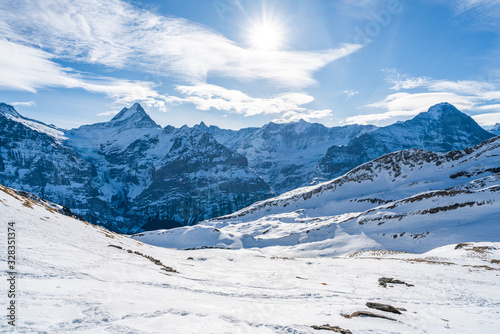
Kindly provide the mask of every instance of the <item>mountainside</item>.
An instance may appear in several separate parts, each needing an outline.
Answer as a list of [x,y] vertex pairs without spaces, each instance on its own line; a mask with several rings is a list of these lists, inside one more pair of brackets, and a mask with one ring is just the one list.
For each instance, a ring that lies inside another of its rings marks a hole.
[[500,123],[496,123],[490,131],[492,133],[498,136],[500,135]]
[[347,145],[330,147],[324,157],[319,164],[319,173],[325,181],[341,175],[353,168],[366,162],[386,154],[400,150],[416,148],[430,151],[443,152],[462,149],[479,143],[494,136],[480,127],[472,118],[461,112],[449,103],[440,103],[430,108],[427,112],[419,114],[410,120],[393,124],[362,135],[351,140]]
[[193,247],[222,247],[229,248],[270,247],[283,256],[329,256],[343,254],[346,247],[350,251],[356,246],[358,250],[373,249],[384,249],[398,251],[422,252],[451,243],[499,240],[500,230],[500,137],[496,137],[471,148],[447,153],[441,153],[418,150],[406,150],[392,153],[366,163],[331,181],[315,186],[298,189],[268,200],[256,203],[233,214],[213,219],[195,226],[165,231],[155,231],[135,235],[136,239],[152,244],[182,249]]
[[[15,329],[21,333],[224,333],[296,333],[305,334],[322,333],[312,327],[328,324],[356,333],[495,333],[500,325],[500,318],[493,316],[498,311],[500,282],[498,278],[500,267],[500,243],[483,242],[444,246],[423,254],[392,252],[382,250],[349,253],[341,257],[280,257],[280,248],[226,250],[212,249],[180,251],[151,246],[61,214],[58,205],[40,201],[28,194],[23,195],[0,184],[0,237],[6,241],[8,228],[10,240],[16,240],[15,274],[10,273],[0,284],[3,291],[9,291],[14,276],[16,297],[0,298],[0,307],[6,310],[15,302],[16,312]],[[400,313],[390,313],[371,308],[369,302],[383,303],[398,308]],[[344,253],[359,249],[359,243],[343,246]],[[5,321],[0,324],[0,332],[10,332],[13,328]]]
[[218,141],[245,156],[248,160],[249,166],[265,179],[278,194],[300,187],[308,185],[312,182],[318,163],[323,157],[328,148],[333,145],[344,145],[354,138],[365,133],[375,130],[376,126],[348,125],[350,126],[328,128],[321,124],[315,123],[311,124],[302,120],[298,122],[282,124],[270,123],[260,128],[248,128],[237,131],[223,130],[213,126],[206,128]]
[[336,177],[360,164],[387,153],[404,148],[421,148],[441,151],[466,148],[494,135],[481,128],[469,117],[448,104],[440,104],[408,121],[382,128],[354,125],[329,128],[303,121],[285,124],[270,123],[260,128],[248,128],[237,131],[225,130],[202,123],[193,127],[159,127],[138,103],[123,109],[108,122],[86,125],[66,131],[23,117],[11,106],[0,104],[0,179],[4,184],[21,189],[66,206],[89,221],[123,233],[127,233],[188,225],[236,211],[253,203],[296,188]]
[[78,153],[64,146],[63,142],[67,139],[62,131],[52,128],[40,122],[27,119],[21,116],[10,106],[0,103],[0,178],[4,184],[33,193],[41,197],[54,201],[71,208],[81,214],[86,214],[82,209],[91,207],[105,215],[113,216],[117,214],[107,201],[102,199],[101,183],[97,179],[97,170],[95,165],[81,157]]
[[216,142],[210,134],[199,129],[185,127],[178,129],[167,127],[163,129],[151,120],[140,105],[136,104],[128,109],[124,109],[109,122],[83,126],[63,133],[37,122],[34,127],[18,114],[14,115],[11,107],[6,109],[9,113],[0,114],[0,138],[1,142],[0,175],[4,183],[31,192],[55,202],[62,203],[90,221],[120,232],[129,233],[143,229],[165,228],[195,223],[199,221],[232,212],[264,198],[272,197],[272,192],[267,184],[247,166],[246,158]]

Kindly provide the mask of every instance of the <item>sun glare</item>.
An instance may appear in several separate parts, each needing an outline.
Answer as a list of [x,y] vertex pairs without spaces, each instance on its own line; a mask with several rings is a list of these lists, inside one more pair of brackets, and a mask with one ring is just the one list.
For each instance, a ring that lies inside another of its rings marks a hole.
[[261,23],[254,24],[250,33],[250,41],[251,47],[258,50],[267,51],[271,51],[280,49],[283,45],[284,36],[282,28],[278,24],[274,24],[270,22],[259,22]]

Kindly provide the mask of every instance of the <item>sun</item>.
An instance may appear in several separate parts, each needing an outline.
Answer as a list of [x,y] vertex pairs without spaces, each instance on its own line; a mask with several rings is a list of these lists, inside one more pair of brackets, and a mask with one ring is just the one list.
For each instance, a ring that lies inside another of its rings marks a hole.
[[266,51],[272,51],[279,50],[283,46],[284,38],[284,33],[282,27],[278,24],[272,22],[266,21],[261,21],[263,22],[254,23],[250,32],[249,40],[251,47],[257,50]]

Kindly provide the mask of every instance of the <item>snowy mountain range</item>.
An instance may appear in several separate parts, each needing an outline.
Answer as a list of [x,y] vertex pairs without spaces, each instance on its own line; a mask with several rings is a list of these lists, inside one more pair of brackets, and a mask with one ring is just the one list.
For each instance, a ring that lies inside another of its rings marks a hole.
[[411,252],[424,252],[447,244],[477,241],[497,241],[500,235],[500,137],[495,137],[473,147],[446,153],[440,153],[414,149],[394,152],[364,164],[333,180],[322,184],[298,189],[264,201],[258,202],[233,214],[213,219],[191,227],[141,233],[133,236],[138,240],[155,245],[177,249],[214,247],[229,248],[250,248],[257,247],[281,256],[336,256],[355,251],[378,249]]
[[197,127],[191,128],[186,126],[179,129],[157,126],[138,104],[123,110],[108,122],[83,126],[77,129],[62,131],[22,117],[11,106],[0,105],[0,134],[1,142],[0,174],[3,184],[25,190],[68,207],[88,220],[116,231],[129,232],[147,228],[181,226],[235,211],[256,201],[273,195],[268,185],[248,167],[246,159],[215,141],[211,135]]
[[27,191],[67,207],[91,222],[102,225],[112,230],[127,233],[187,225],[234,212],[251,204],[302,186],[314,184],[337,177],[360,164],[387,153],[406,148],[426,149],[444,152],[474,145],[494,136],[477,125],[471,118],[445,103],[438,105],[408,121],[381,128],[355,125],[331,128],[303,121],[285,124],[270,123],[260,128],[248,128],[237,131],[225,130],[202,123],[193,127],[161,127],[153,121],[139,104],[124,109],[108,122],[86,125],[76,129],[64,130],[22,116],[11,106],[0,103],[0,180],[4,185]]
[[318,164],[324,157],[329,148],[347,144],[355,138],[369,132],[375,131],[377,127],[373,126],[353,125],[329,128],[317,123],[312,124],[302,120],[298,122],[279,124],[271,122],[260,128],[246,128],[238,131],[224,130],[214,126],[207,127],[200,125],[213,135],[216,140],[246,157],[250,167],[263,177],[276,193],[281,193],[316,182]]
[[[0,185],[0,235],[6,241],[9,227],[9,240],[16,240],[15,272],[4,276],[0,287],[6,292],[13,288],[17,296],[0,298],[0,307],[6,310],[15,302],[16,313],[15,328],[5,321],[0,324],[0,332],[45,333],[282,333],[310,334],[328,332],[320,328],[343,333],[496,333],[500,325],[500,318],[492,316],[498,312],[499,299],[500,242],[478,242],[446,245],[421,254],[397,252],[388,250],[356,251],[365,247],[362,241],[346,237],[346,232],[336,231],[334,239],[344,256],[328,257],[283,257],[283,248],[293,251],[292,247],[273,247],[226,250],[216,249],[180,250],[155,247],[65,215],[62,207]],[[470,155],[455,160],[450,155],[438,155],[436,162],[448,160],[468,166]],[[499,150],[489,150],[489,144],[475,150],[475,154],[497,154]],[[388,221],[384,226],[369,222],[362,226],[384,229],[398,221]],[[319,253],[328,254],[329,243],[317,243]],[[485,204],[478,208],[470,207],[475,215],[492,206]],[[328,233],[328,228],[323,225],[323,231],[302,232],[306,236],[313,233]],[[454,224],[459,229],[473,230],[471,226]],[[291,223],[293,217],[282,216],[283,223]],[[468,189],[471,194],[486,184]],[[438,231],[450,222],[436,225]],[[297,255],[310,253],[296,249]],[[490,229],[491,235],[498,234],[498,230]],[[430,218],[421,214],[414,219]]]
[[[60,333],[317,333],[322,330],[344,333],[472,333],[478,331],[495,334],[500,324],[496,314],[500,300],[493,292],[499,289],[500,251],[500,137],[490,138],[460,150],[437,152],[412,148],[389,153],[355,167],[333,180],[289,191],[272,198],[274,189],[283,189],[301,181],[290,176],[303,175],[308,184],[337,173],[356,161],[348,148],[361,148],[363,158],[413,143],[443,151],[491,136],[449,105],[443,104],[407,122],[383,128],[356,126],[330,129],[310,123],[268,124],[262,128],[233,131],[198,125],[191,128],[159,127],[138,104],[124,109],[111,120],[67,131],[22,117],[10,106],[0,105],[0,183],[15,184],[19,191],[0,184],[0,222],[5,240],[16,240],[16,263],[4,284],[5,290],[21,287],[14,297],[0,299],[0,307],[8,309],[14,299],[18,315],[16,330],[25,333],[51,332]],[[129,237],[86,222],[83,217],[126,233],[212,218],[195,225],[139,233]],[[313,139],[309,142],[292,141],[303,130]],[[291,177],[272,184],[267,178],[282,173]],[[334,147],[347,153],[333,160]],[[380,145],[368,145],[368,138],[380,141]],[[328,160],[337,167],[325,170]],[[42,198],[56,198],[57,205]],[[269,164],[259,164],[260,159],[268,159]],[[298,161],[287,161],[286,154]]]

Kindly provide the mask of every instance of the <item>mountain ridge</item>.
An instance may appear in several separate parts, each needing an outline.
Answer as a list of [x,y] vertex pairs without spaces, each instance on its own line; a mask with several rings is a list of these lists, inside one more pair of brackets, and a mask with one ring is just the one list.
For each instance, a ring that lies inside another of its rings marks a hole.
[[[315,184],[332,176],[321,169],[330,150],[352,149],[352,143],[361,142],[364,137],[373,140],[375,134],[385,133],[386,142],[394,141],[394,133],[384,128],[357,125],[329,128],[317,123],[299,122],[282,124],[270,123],[260,128],[247,128],[236,131],[222,129],[201,123],[192,127],[161,127],[152,120],[139,103],[128,108],[124,108],[109,121],[63,131],[18,116],[0,114],[0,139],[3,144],[0,148],[0,175],[7,185],[29,191],[54,202],[60,202],[93,223],[101,224],[113,230],[128,233],[140,231],[145,226],[152,229],[194,224],[203,220],[231,213],[256,202],[304,185]],[[454,131],[465,123],[472,126],[463,130],[456,144],[460,148],[476,144],[486,132],[478,134],[469,117],[447,105],[448,121],[437,120],[436,128],[445,129],[448,122]],[[444,132],[427,130],[426,117],[421,116],[412,122],[420,122],[420,134],[428,136],[431,143],[438,141]],[[332,161],[326,161],[327,166],[343,163],[346,170],[358,166],[359,156],[350,161],[340,154]],[[409,136],[408,146],[425,147],[426,141]],[[360,145],[364,160],[381,152],[376,150],[366,153]],[[393,125],[396,129],[408,127],[406,122]],[[13,107],[7,108],[11,115]],[[389,146],[386,150],[398,147]]]
[[422,252],[451,243],[460,243],[478,240],[495,242],[500,234],[498,219],[500,212],[500,137],[495,137],[473,147],[446,153],[432,152],[416,149],[394,152],[366,163],[331,181],[318,185],[297,189],[274,198],[256,203],[233,214],[215,218],[194,226],[165,231],[146,232],[133,236],[138,240],[155,245],[180,249],[190,247],[259,248],[280,253],[280,256],[341,256],[342,245],[354,244],[362,250],[371,249],[385,249],[393,251]]

